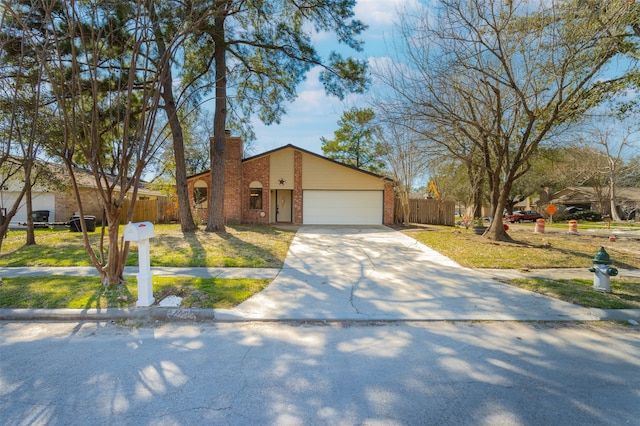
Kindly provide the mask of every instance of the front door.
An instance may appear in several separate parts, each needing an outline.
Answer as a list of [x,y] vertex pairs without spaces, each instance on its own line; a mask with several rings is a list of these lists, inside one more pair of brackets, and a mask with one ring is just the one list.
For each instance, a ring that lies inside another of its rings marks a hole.
[[276,200],[276,222],[292,222],[292,190],[275,190]]

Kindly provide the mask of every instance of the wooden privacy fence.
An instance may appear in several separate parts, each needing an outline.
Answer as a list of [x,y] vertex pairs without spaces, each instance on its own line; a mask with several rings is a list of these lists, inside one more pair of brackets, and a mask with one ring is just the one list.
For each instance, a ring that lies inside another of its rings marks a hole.
[[[409,199],[410,208],[409,217],[409,223],[414,223],[440,225],[454,226],[455,222],[455,203],[450,201],[442,201],[434,199]],[[395,222],[403,222],[403,211],[398,198],[395,199]]]
[[[160,198],[153,200],[138,200],[135,204],[132,222],[139,222],[148,221],[154,223],[170,223],[179,219],[178,216],[177,206],[168,198]],[[125,200],[121,213],[120,219],[122,224],[126,220],[126,216],[130,205],[130,200]]]

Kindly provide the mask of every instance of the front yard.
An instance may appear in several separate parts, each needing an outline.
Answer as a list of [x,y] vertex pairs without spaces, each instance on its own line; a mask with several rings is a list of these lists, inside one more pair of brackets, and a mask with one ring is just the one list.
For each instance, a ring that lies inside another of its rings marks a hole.
[[[564,227],[548,227],[546,234],[533,234],[533,224],[511,225],[514,242],[504,243],[486,240],[463,228],[456,227],[420,226],[398,229],[467,267],[527,269],[544,268],[590,267],[595,253],[603,245],[617,268],[640,269],[640,235],[636,238],[619,236],[615,242],[609,241],[609,230],[581,230],[580,235],[568,235]],[[183,234],[177,225],[156,225],[156,236],[150,241],[152,266],[217,267],[281,267],[296,230],[264,226],[229,226],[227,235],[202,232]],[[4,278],[0,286],[0,308],[81,308],[134,307],[137,299],[136,278],[130,278],[125,285],[117,288],[103,288],[96,277],[76,277],[44,276],[40,277]],[[9,231],[0,255],[0,266],[88,266],[89,262],[79,233],[41,229],[36,232],[37,246],[24,247],[24,231]],[[236,305],[269,285],[269,280],[168,277],[153,277],[153,285],[156,301],[171,293],[183,297],[183,307],[228,308]],[[640,279],[613,277],[612,283],[613,294],[594,293],[588,280],[515,280],[508,283],[585,306],[607,308],[640,308]],[[133,244],[127,264],[137,265],[137,248]],[[96,242],[99,235],[99,229],[90,237]],[[640,234],[640,225],[633,232]]]

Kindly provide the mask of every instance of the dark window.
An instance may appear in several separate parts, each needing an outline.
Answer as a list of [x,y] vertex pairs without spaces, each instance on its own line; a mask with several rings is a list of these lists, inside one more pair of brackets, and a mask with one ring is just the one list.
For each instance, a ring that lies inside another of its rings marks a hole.
[[207,188],[205,187],[198,187],[194,188],[194,202],[196,206],[200,206],[202,204],[206,204],[207,198]]
[[252,209],[262,209],[262,190],[263,189],[260,188],[256,189],[250,189],[250,203],[249,208]]

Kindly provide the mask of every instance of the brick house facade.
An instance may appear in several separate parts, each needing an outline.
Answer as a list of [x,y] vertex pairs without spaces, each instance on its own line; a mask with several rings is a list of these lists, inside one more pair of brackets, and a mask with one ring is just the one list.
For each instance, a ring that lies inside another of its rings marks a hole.
[[[392,224],[394,219],[394,185],[391,179],[345,165],[297,147],[289,145],[242,160],[243,142],[241,138],[227,135],[226,146],[225,191],[224,212],[227,223],[290,223],[295,224],[312,223],[314,217],[325,217],[322,211],[312,209],[313,197],[317,198],[315,209],[323,209],[322,198],[327,198],[327,213],[338,211],[344,215],[335,218],[339,222],[349,222],[368,221],[380,224]],[[188,191],[194,215],[204,222],[207,218],[211,174],[207,171],[188,178]],[[337,205],[340,197],[347,200]],[[360,196],[364,201],[359,205],[357,200]],[[372,205],[366,205],[367,200],[371,200]],[[351,202],[352,206],[342,206]]]

